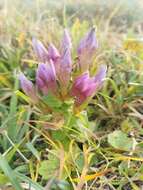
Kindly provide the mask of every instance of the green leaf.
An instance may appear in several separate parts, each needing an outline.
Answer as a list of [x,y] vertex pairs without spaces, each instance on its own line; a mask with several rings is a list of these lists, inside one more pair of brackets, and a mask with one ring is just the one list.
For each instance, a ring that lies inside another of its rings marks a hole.
[[22,190],[22,187],[21,187],[19,182],[18,181],[14,172],[9,165],[5,158],[0,154],[0,167],[4,173],[6,177],[8,177],[9,180],[15,189],[16,190]]
[[117,131],[113,131],[115,132],[109,134],[108,137],[108,143],[115,148],[121,150],[127,151],[131,151],[133,144],[132,138],[131,140],[129,137],[127,137],[126,133],[121,132],[123,131],[118,130]]
[[[29,187],[32,187],[36,190],[43,190],[45,189],[38,184],[39,183],[34,182],[28,177],[18,172],[15,172],[16,176],[19,180],[21,180],[22,183],[23,181],[27,183],[29,186]],[[30,189],[32,188],[28,188]]]
[[[16,139],[18,128],[16,121],[16,118],[15,117],[17,113],[17,105],[18,101],[17,97],[15,93],[13,93],[13,94],[10,101],[10,109],[9,116],[7,117],[11,118],[12,116],[13,120],[12,118],[11,120],[8,124],[9,128],[8,129],[8,134],[10,138],[14,141],[16,141],[17,137]],[[16,78],[15,77],[14,91],[18,90],[19,86],[19,80]]]
[[81,172],[84,166],[84,157],[82,153],[80,153],[77,157],[75,161],[76,165],[78,169],[78,171],[80,171]]
[[131,131],[133,127],[131,121],[130,123],[129,118],[126,118],[121,124],[121,129],[122,131],[127,133]]
[[54,96],[50,93],[48,93],[48,95],[43,97],[43,101],[50,107],[55,110],[61,107],[62,103],[60,100],[59,100]]
[[24,100],[28,103],[30,103],[30,98],[27,96],[22,92],[18,90],[15,91],[16,96],[17,96]]
[[73,189],[70,184],[66,181],[63,181],[63,180],[59,182],[58,185],[60,189],[61,190],[72,190]]
[[9,182],[8,176],[7,178],[4,174],[0,173],[0,185],[3,185]]
[[49,154],[48,158],[50,159],[46,160],[45,160],[41,162],[41,165],[39,169],[39,174],[44,178],[42,179],[46,179],[53,178],[54,177],[56,172],[59,168],[59,159],[54,156],[53,154]]
[[68,182],[64,180],[56,181],[58,180],[53,180],[53,181],[50,187],[50,190],[73,190],[73,189],[72,185]]
[[74,102],[72,101],[74,100],[67,100],[69,101],[64,101],[62,104],[61,108],[62,112],[65,114],[66,117],[69,113],[68,111],[70,110],[70,114],[71,114],[71,110],[74,109],[72,107]]
[[58,131],[54,131],[50,132],[52,133],[52,139],[56,141],[60,141],[62,144],[65,150],[68,150],[69,148],[70,140],[68,136],[68,135],[65,134],[64,130],[56,130]]
[[[39,169],[39,173],[43,178],[44,179],[54,178],[57,174],[58,171],[60,167],[60,161],[54,154],[50,153],[49,152],[48,159],[49,160],[45,160],[41,162],[41,165]],[[63,169],[62,178],[62,179],[66,179],[68,176],[67,172],[64,170]]]
[[35,148],[31,142],[27,142],[29,143],[26,143],[27,148],[31,151],[36,158],[40,161],[40,157],[39,153],[36,148]]

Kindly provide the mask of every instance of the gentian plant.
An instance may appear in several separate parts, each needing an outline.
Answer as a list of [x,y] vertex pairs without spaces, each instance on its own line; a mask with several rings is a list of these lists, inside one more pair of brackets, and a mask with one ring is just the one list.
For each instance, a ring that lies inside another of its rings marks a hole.
[[75,115],[80,113],[83,111],[90,100],[100,88],[101,88],[106,75],[107,68],[105,65],[101,65],[98,70],[95,76],[90,76],[89,69],[92,65],[93,59],[95,52],[98,47],[98,43],[96,38],[95,29],[96,28],[92,28],[85,36],[80,42],[77,48],[77,57],[73,62],[72,57],[72,44],[71,39],[69,33],[67,29],[64,30],[63,38],[59,50],[51,43],[47,49],[38,39],[33,38],[33,47],[37,57],[38,61],[38,67],[36,71],[36,79],[34,84],[29,80],[26,77],[22,72],[19,76],[21,87],[24,92],[30,99],[30,101],[40,109],[42,113],[47,114],[55,114],[60,116],[64,122],[67,120],[67,112],[71,115]]

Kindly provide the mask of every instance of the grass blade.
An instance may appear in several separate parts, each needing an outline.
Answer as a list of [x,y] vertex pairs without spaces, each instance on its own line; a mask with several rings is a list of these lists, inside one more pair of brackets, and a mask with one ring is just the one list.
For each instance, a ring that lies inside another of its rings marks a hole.
[[21,186],[20,185],[20,184],[17,180],[15,173],[13,171],[4,157],[0,154],[0,167],[4,173],[9,179],[9,180],[15,189],[16,190],[23,190]]

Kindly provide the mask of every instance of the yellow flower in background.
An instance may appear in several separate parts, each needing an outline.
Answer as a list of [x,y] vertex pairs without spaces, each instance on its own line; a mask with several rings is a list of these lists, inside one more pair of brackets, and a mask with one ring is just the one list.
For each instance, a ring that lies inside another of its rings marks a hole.
[[[133,38],[135,39],[131,38],[133,39],[128,39],[124,41],[123,46],[124,50],[126,50],[130,52],[131,53],[135,53],[136,55],[137,56],[133,55],[134,56],[138,59],[139,63],[142,63],[143,57],[143,38]],[[143,70],[143,64],[136,64],[135,66],[136,70],[140,71],[141,73]],[[132,58],[132,54],[127,54],[128,61],[129,63],[131,62],[133,57]]]
[[79,18],[76,18],[73,24],[72,28],[72,32],[75,33],[80,29],[81,25]]
[[79,41],[81,36],[84,35],[84,34],[89,27],[89,24],[86,20],[80,21],[79,17],[78,19],[77,17],[74,21],[74,22],[71,29],[72,36],[74,37],[75,41],[75,42]]
[[17,39],[20,46],[22,47],[24,44],[24,42],[26,38],[25,33],[21,32],[18,37]]
[[127,50],[128,50],[135,53],[139,53],[143,52],[143,38],[138,38],[140,39],[129,39],[125,40],[125,41],[123,45],[124,49]]
[[0,84],[4,84],[6,86],[10,88],[12,88],[11,84],[7,76],[6,75],[1,73],[0,76]]

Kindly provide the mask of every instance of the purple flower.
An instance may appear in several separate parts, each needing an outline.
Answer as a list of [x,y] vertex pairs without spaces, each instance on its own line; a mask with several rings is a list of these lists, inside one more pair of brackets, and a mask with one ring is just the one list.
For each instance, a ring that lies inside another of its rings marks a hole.
[[50,44],[48,50],[49,55],[49,59],[51,59],[53,61],[55,68],[57,76],[59,75],[60,71],[60,59],[61,57],[59,52],[53,44]]
[[82,73],[83,72],[84,72],[88,70],[89,68],[90,63],[91,65],[92,59],[96,49],[98,48],[98,44],[95,33],[95,28],[92,28],[80,42],[79,45],[77,49],[78,57],[78,61],[79,67]]
[[99,70],[95,77],[94,78],[94,82],[98,84],[99,87],[102,87],[103,80],[105,79],[107,70],[107,66],[105,65],[101,65]]
[[75,98],[75,105],[78,107],[82,105],[88,98],[92,97],[97,90],[102,86],[103,79],[105,78],[106,74],[106,67],[102,66],[96,76],[91,78],[89,75],[89,72],[87,72],[76,78],[71,89],[70,94],[71,96]]
[[61,47],[61,52],[60,67],[58,77],[61,85],[63,89],[66,89],[68,86],[70,80],[72,67],[71,50],[72,45],[70,36],[66,28],[64,31]]
[[[100,68],[97,73],[95,77],[90,77],[89,72],[89,67],[92,63],[93,58],[96,48],[97,50],[98,45],[95,33],[95,29],[93,27],[81,41],[77,49],[78,63],[77,63],[80,70],[81,75],[74,80],[73,81],[73,76],[78,73],[73,73],[74,69],[72,69],[72,54],[71,50],[72,46],[71,39],[69,33],[67,29],[64,30],[63,38],[61,44],[59,52],[56,47],[51,43],[47,50],[44,46],[39,40],[33,39],[33,45],[34,49],[39,61],[38,67],[36,73],[36,88],[41,92],[40,96],[41,95],[47,96],[49,91],[58,98],[62,100],[68,99],[72,97],[74,100],[74,108],[77,108],[79,110],[83,109],[82,105],[84,106],[88,102],[90,98],[94,96],[95,92],[101,88],[104,80],[106,76],[107,67],[104,65],[100,66]],[[26,95],[30,96],[32,100],[38,101],[37,95],[36,95],[34,86],[33,86],[32,82],[27,79],[22,73],[20,77],[21,86]]]
[[60,62],[60,72],[58,78],[59,76],[60,85],[61,83],[62,88],[67,88],[68,85],[70,80],[71,74],[72,65],[71,54],[70,49],[67,49],[63,55],[62,56]]
[[42,42],[38,40],[35,38],[33,38],[32,42],[34,50],[39,61],[39,62],[43,62],[44,63],[48,61],[49,59],[48,51],[42,43]]
[[55,68],[53,63],[51,59],[49,63],[40,63],[38,66],[36,77],[36,81],[37,87],[41,90],[44,95],[47,95],[49,90],[54,93],[56,93],[57,84],[56,83],[56,77]]
[[60,57],[59,51],[57,50],[55,46],[51,43],[48,48],[49,59],[52,59],[55,64]]
[[72,45],[71,40],[71,38],[67,29],[64,29],[64,32],[61,46],[61,50],[62,50],[61,54],[65,53],[64,52],[67,48],[70,49],[71,49]]
[[34,100],[32,101],[37,102],[38,100],[38,98],[36,94],[36,91],[32,82],[26,78],[26,76],[22,73],[20,73],[19,78],[21,87],[25,94],[31,98],[31,100]]

